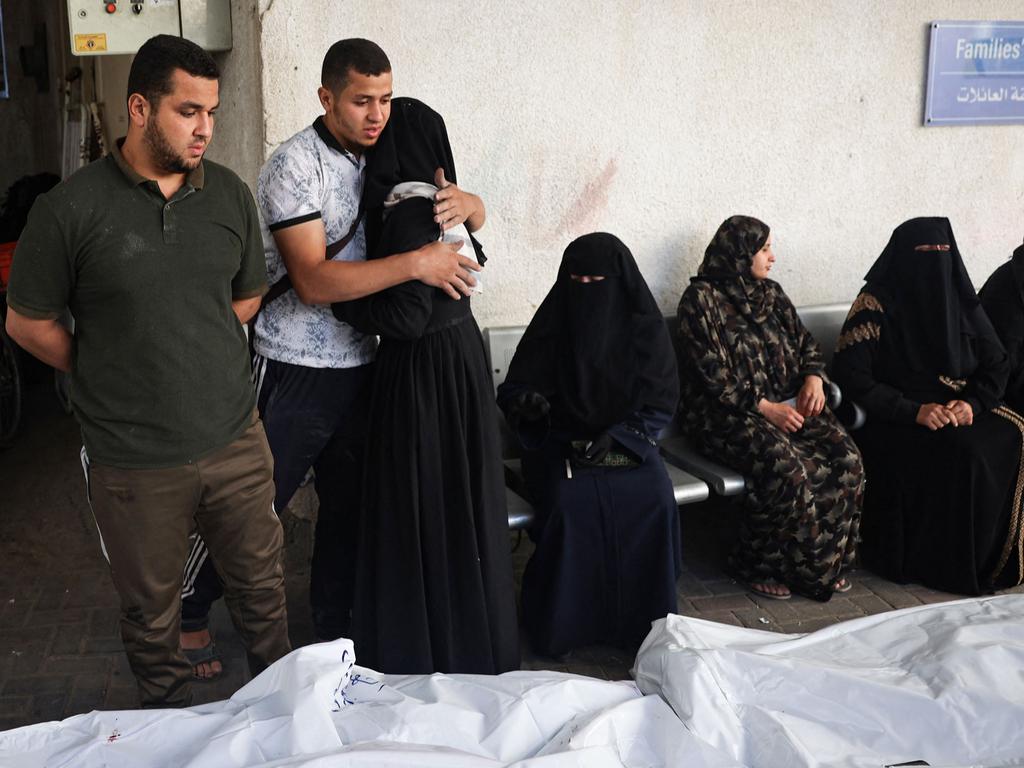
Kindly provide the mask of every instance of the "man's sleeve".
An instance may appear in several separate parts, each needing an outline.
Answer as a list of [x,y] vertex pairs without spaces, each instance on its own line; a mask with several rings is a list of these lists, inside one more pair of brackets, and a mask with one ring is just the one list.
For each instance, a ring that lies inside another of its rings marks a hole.
[[257,186],[257,195],[260,211],[271,232],[308,221],[321,218],[322,184],[322,172],[317,166],[316,159],[308,152],[303,152],[301,146],[292,144],[286,151],[273,154],[261,172]]
[[32,319],[56,319],[64,312],[74,285],[73,255],[68,247],[64,231],[46,195],[38,197],[30,212],[26,226],[16,244],[6,302],[19,314]]
[[261,296],[268,291],[263,241],[256,206],[248,187],[241,183],[244,215],[244,231],[240,267],[232,282],[232,298],[237,301]]

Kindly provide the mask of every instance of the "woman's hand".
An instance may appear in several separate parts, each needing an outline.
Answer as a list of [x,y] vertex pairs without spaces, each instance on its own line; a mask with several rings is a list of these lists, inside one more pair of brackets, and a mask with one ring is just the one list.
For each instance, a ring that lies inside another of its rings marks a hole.
[[608,432],[604,432],[586,445],[581,454],[576,457],[579,463],[591,466],[599,466],[616,443]]
[[465,223],[468,231],[475,232],[483,225],[486,216],[483,202],[479,196],[465,191],[445,179],[444,170],[439,167],[435,173],[435,184],[439,189],[435,196],[434,213],[434,220],[446,231],[460,224]]
[[961,400],[952,400],[947,403],[945,407],[952,415],[955,420],[957,426],[970,426],[973,422],[973,408],[968,402]]
[[798,431],[803,426],[804,416],[795,408],[784,403],[773,403],[763,398],[758,404],[758,410],[769,422],[784,432],[791,433]]
[[805,418],[817,416],[822,412],[825,404],[825,398],[822,377],[815,375],[807,375],[796,399],[796,410]]
[[951,424],[957,427],[958,421],[954,412],[946,406],[936,403],[927,403],[920,406],[916,419],[916,423],[929,429],[935,431]]
[[536,391],[526,390],[517,395],[511,404],[511,410],[523,421],[538,421],[547,417],[550,411],[550,404],[544,396]]

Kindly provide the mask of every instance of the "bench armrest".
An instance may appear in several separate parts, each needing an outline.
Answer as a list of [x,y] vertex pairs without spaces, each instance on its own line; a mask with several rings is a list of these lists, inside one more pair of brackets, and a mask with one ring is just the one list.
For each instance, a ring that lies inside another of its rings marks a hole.
[[829,381],[826,393],[826,400],[830,409],[834,411],[842,402],[842,393],[840,387],[834,382]]
[[709,484],[718,495],[727,496],[739,495],[746,492],[746,480],[743,475],[729,468],[719,464],[697,453],[683,436],[677,436],[663,440],[660,444],[661,453],[669,463],[686,471]]

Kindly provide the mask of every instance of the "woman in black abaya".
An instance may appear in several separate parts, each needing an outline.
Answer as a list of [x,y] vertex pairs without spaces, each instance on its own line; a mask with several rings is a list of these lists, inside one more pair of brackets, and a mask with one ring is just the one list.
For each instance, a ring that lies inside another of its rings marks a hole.
[[981,304],[992,323],[1008,355],[1009,361],[1009,374],[1005,395],[1007,405],[1019,412],[1024,412],[1024,244],[1015,249],[1009,262],[1003,264],[992,274],[979,293]]
[[[457,301],[438,289],[413,281],[354,302],[334,305],[335,315],[364,332],[380,334],[370,414],[363,509],[357,546],[357,574],[352,633],[360,663],[390,673],[501,673],[518,667],[519,649],[503,475],[492,384],[481,337],[467,297]],[[368,250],[373,259],[412,250],[440,238],[434,210],[435,169],[442,168],[446,179],[455,183],[456,174],[443,118],[419,100],[393,99],[391,117],[368,164],[364,200],[367,212]],[[469,244],[469,234],[461,227],[451,231]]]
[[678,515],[672,487],[655,440],[670,419],[679,395],[673,351],[663,318],[628,249],[615,236],[596,232],[573,241],[565,251],[556,282],[523,335],[497,399],[524,446],[523,470],[538,516],[531,534],[537,547],[524,573],[522,591],[524,622],[535,650],[553,657],[584,645],[606,642],[633,649],[644,637],[652,621],[677,610],[676,589],[680,549]]
[[914,581],[941,590],[974,595],[1022,582],[1021,566],[1021,458],[1024,419],[1000,403],[1008,373],[1007,356],[974,292],[947,218],[917,218],[901,224],[866,277],[866,284],[852,306],[837,346],[833,371],[845,394],[867,409],[867,424],[854,435],[863,452],[868,480],[862,526],[864,563],[886,577],[899,582]]

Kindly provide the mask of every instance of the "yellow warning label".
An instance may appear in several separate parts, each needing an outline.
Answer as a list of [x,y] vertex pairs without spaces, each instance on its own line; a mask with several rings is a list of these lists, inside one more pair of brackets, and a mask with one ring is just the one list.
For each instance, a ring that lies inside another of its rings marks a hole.
[[100,33],[96,34],[74,34],[74,49],[76,52],[89,53],[107,51],[107,37],[105,33]]

